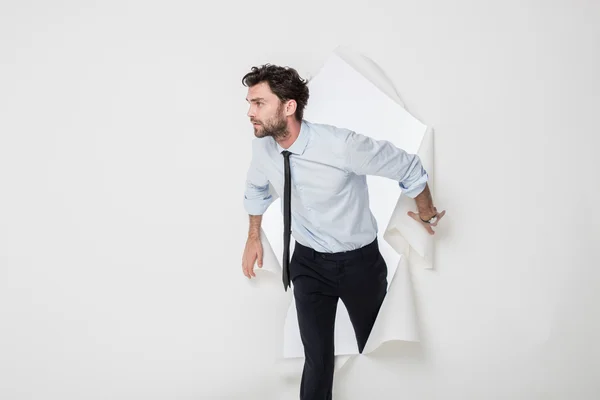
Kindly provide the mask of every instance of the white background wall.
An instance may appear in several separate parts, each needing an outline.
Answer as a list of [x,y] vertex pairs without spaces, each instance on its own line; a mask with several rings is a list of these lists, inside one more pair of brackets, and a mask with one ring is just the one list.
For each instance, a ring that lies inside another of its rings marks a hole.
[[423,342],[419,344],[388,344],[371,357],[359,357],[336,376],[337,399],[594,399],[600,397],[600,331],[599,188],[600,4],[596,1],[370,1],[371,5],[336,1],[202,3],[190,2],[20,2],[12,0],[0,4],[0,399],[55,399],[296,399],[298,381],[283,381],[272,364],[282,345],[278,322],[286,308],[269,302],[276,296],[245,280],[240,265],[248,226],[242,196],[252,137],[241,77],[253,65],[268,62],[295,66],[304,76],[312,75],[335,46],[350,45],[373,57],[394,81],[410,112],[435,129],[435,204],[449,211],[437,238],[436,271],[413,270]]

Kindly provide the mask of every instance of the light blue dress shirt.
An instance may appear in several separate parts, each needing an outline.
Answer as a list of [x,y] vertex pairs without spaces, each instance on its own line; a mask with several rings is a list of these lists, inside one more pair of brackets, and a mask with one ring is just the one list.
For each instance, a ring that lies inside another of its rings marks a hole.
[[[378,226],[369,206],[369,196],[366,175],[383,176],[397,181],[404,194],[414,199],[424,188],[429,177],[417,155],[409,154],[388,141],[375,139],[347,129],[303,120],[298,138],[287,150],[292,153],[290,157],[291,189],[292,236],[298,243],[321,252],[338,252],[356,249],[371,243],[377,236]],[[252,160],[248,170],[244,198],[244,209],[251,215],[263,215],[274,199],[269,189],[274,190],[283,201],[284,177],[284,158],[281,153],[284,149],[271,137],[252,139]]]

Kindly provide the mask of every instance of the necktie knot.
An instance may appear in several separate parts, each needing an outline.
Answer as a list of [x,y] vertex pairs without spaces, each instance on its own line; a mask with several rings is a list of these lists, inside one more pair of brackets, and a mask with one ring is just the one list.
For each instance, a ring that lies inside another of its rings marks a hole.
[[291,154],[291,152],[286,150],[284,150],[283,152],[282,150],[282,155],[286,158],[288,158]]

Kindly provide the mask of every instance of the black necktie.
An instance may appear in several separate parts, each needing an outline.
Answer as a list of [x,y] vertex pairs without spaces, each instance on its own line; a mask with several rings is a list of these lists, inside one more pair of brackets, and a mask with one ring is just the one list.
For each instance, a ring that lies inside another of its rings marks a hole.
[[284,174],[285,178],[284,183],[284,195],[283,199],[284,203],[283,211],[284,221],[284,244],[282,264],[283,274],[283,280],[284,290],[287,291],[287,288],[290,287],[289,267],[289,251],[291,228],[291,209],[290,205],[291,201],[291,185],[290,162],[289,158],[291,154],[288,150],[282,152],[284,159]]

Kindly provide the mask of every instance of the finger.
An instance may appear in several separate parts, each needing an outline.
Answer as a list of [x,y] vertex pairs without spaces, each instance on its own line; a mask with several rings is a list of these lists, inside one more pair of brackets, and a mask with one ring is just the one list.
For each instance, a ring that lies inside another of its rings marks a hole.
[[244,274],[247,278],[251,279],[253,275],[253,267],[255,260],[250,256],[245,257]]
[[251,277],[255,277],[256,276],[254,272],[254,268],[256,261],[256,257],[253,257],[253,258],[249,264],[248,265],[248,270]]
[[429,234],[434,235],[435,233],[435,232],[432,228],[430,224],[424,224]]
[[249,280],[251,277],[252,272],[251,271],[251,264],[252,264],[250,260],[248,259],[246,260],[245,273]]
[[445,210],[443,211],[442,212],[438,214],[438,217],[435,223],[431,224],[433,226],[437,226],[437,225],[441,219],[445,214]]
[[263,255],[262,251],[259,251],[258,254],[258,267],[261,268],[262,268],[263,264]]
[[411,211],[410,211],[406,214],[409,216],[414,219],[418,222],[422,222],[418,216],[419,215]]
[[242,265],[243,274],[248,278],[250,278],[250,276],[248,274],[246,264],[247,266],[247,262],[245,260]]

